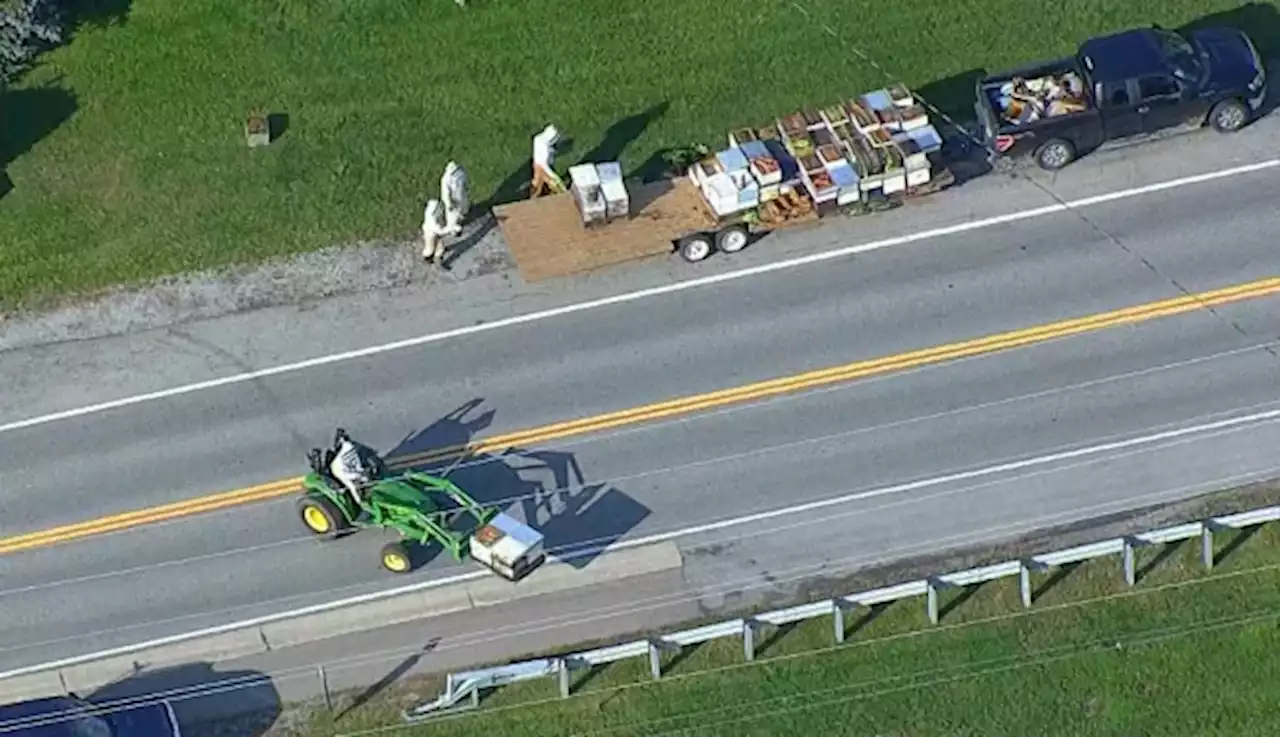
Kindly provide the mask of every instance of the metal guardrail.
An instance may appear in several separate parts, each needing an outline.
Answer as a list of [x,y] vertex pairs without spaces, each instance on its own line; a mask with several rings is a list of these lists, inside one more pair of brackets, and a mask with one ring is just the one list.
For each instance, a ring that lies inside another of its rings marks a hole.
[[730,637],[742,639],[745,660],[754,660],[756,635],[762,626],[780,626],[827,616],[833,617],[833,633],[836,644],[845,642],[845,615],[853,609],[924,596],[929,621],[936,625],[939,620],[938,592],[942,589],[964,587],[1018,575],[1023,607],[1032,607],[1031,573],[1113,555],[1122,555],[1124,580],[1130,587],[1136,584],[1135,548],[1163,544],[1200,537],[1202,563],[1210,570],[1215,563],[1214,531],[1240,529],[1280,520],[1280,505],[1165,528],[1031,556],[1024,560],[1014,560],[883,587],[653,637],[566,655],[450,674],[443,695],[404,712],[406,721],[417,721],[449,712],[478,707],[481,692],[501,685],[554,676],[558,678],[561,698],[569,697],[572,671],[648,656],[652,678],[662,678],[661,654],[708,641]]

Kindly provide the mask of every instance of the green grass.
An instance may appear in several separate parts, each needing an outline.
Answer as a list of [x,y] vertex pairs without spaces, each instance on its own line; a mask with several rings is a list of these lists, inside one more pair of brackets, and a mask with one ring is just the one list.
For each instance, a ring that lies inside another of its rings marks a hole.
[[[497,734],[642,736],[681,735],[787,737],[799,734],[962,735],[1264,735],[1280,728],[1280,715],[1265,706],[1274,702],[1280,669],[1275,653],[1280,645],[1280,526],[1272,525],[1245,535],[1219,534],[1219,564],[1209,573],[1201,567],[1197,542],[1139,550],[1140,581],[1132,590],[1123,583],[1118,557],[1093,561],[1062,573],[1033,576],[1038,595],[1032,610],[1022,609],[1015,578],[943,595],[943,619],[937,627],[926,623],[923,598],[891,604],[869,621],[849,617],[847,644],[833,647],[830,618],[806,622],[768,642],[756,663],[744,663],[738,641],[711,642],[669,667],[663,680],[655,684],[642,660],[619,663],[579,682],[571,699],[559,700],[553,679],[494,691],[482,710],[389,733],[419,737],[478,737]],[[348,735],[395,721],[386,707],[370,706],[352,712],[339,723],[337,731]],[[332,733],[320,719],[311,735]]]
[[[1152,21],[1175,25],[1237,6],[1228,0],[1165,0],[1157,4],[1095,0],[918,0],[889,6],[868,0],[797,0],[822,11],[808,22],[788,0],[475,0],[462,12],[449,0],[133,0],[127,23],[83,31],[7,94],[1,121],[10,191],[0,199],[0,310],[46,304],[55,299],[201,268],[251,262],[350,241],[409,235],[420,223],[421,201],[435,189],[445,161],[455,157],[471,170],[477,200],[512,198],[527,166],[531,136],[552,120],[575,145],[559,162],[566,167],[594,149],[638,170],[661,148],[696,141],[718,143],[727,129],[882,86],[885,77],[852,51],[857,47],[944,107],[962,111],[969,103],[973,69],[1003,67],[1069,50],[1086,35]],[[289,115],[287,132],[268,149],[248,150],[242,120],[256,107]],[[1275,37],[1273,5],[1226,19],[1247,23],[1267,46]],[[815,26],[820,19],[844,36],[835,40]]]

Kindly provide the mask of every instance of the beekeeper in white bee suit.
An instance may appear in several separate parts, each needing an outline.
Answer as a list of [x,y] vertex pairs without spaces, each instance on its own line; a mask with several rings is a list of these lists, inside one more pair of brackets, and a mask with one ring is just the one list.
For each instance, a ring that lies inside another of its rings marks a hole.
[[532,159],[533,177],[530,197],[536,197],[549,190],[553,193],[560,193],[566,191],[563,182],[554,170],[555,148],[560,139],[560,134],[554,125],[548,125],[538,135],[533,138],[533,155]]
[[445,216],[445,208],[439,200],[433,199],[427,202],[424,208],[424,216],[422,226],[423,245],[422,258],[429,263],[433,263],[443,266],[444,248],[444,237],[449,234]]
[[441,197],[444,210],[446,232],[450,235],[459,235],[462,230],[462,221],[470,208],[470,187],[469,178],[465,169],[452,160],[447,165],[441,179]]
[[335,455],[330,464],[330,470],[334,477],[344,485],[358,504],[363,502],[362,489],[373,479],[368,469],[365,465],[355,444],[343,434],[340,438]]

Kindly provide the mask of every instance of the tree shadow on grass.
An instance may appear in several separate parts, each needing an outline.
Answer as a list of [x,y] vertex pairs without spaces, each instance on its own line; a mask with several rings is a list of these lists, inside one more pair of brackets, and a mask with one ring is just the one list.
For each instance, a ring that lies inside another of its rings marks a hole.
[[[6,171],[8,165],[27,153],[40,141],[68,120],[77,110],[77,101],[73,92],[56,82],[37,87],[10,89],[0,94],[0,172]],[[7,189],[0,181],[0,196],[15,186],[8,174],[4,173],[0,178],[9,183]]]
[[588,163],[618,161],[626,149],[646,131],[648,127],[663,116],[669,108],[669,102],[664,101],[643,111],[618,120],[607,129],[601,142],[594,148],[586,152],[577,160],[581,163]]
[[68,0],[65,4],[72,25],[78,28],[86,26],[99,28],[126,24],[131,10],[132,0]]

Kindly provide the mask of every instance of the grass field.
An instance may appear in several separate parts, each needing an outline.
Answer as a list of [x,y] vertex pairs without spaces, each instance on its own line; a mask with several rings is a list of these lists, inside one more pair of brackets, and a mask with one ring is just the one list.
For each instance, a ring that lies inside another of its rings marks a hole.
[[[578,695],[561,702],[553,680],[507,687],[486,701],[486,710],[414,727],[377,733],[434,737],[589,735],[628,737],[679,735],[786,737],[797,735],[1268,735],[1280,728],[1280,714],[1272,708],[1280,675],[1280,629],[1280,524],[1237,535],[1218,535],[1219,565],[1206,574],[1195,542],[1138,551],[1139,584],[1131,590],[1124,584],[1118,557],[1033,577],[1037,599],[1031,611],[1022,610],[1015,579],[943,594],[941,625],[927,625],[923,599],[894,603],[868,619],[848,618],[848,643],[833,648],[830,619],[823,618],[765,638],[760,661],[744,665],[738,642],[712,643],[667,666],[668,677],[654,685],[643,661],[624,662],[578,680]],[[337,731],[350,735],[388,722],[388,712],[366,707],[345,718]]]
[[[1247,26],[1268,49],[1277,38],[1274,6],[1266,3],[1239,12],[1230,0],[1164,0],[1158,4],[1099,0],[916,0],[891,6],[865,0],[649,0],[633,3],[592,0],[473,0],[464,12],[449,0],[132,0],[125,20],[108,28],[84,29],[6,95],[0,118],[7,183],[0,190],[0,311],[195,269],[254,261],[351,241],[408,235],[419,225],[422,200],[433,192],[446,159],[457,158],[472,172],[477,201],[512,199],[525,179],[531,136],[552,120],[574,144],[559,164],[620,156],[628,170],[643,169],[657,150],[694,141],[718,143],[727,129],[882,86],[883,73],[860,59],[855,47],[947,109],[967,108],[975,69],[1003,67],[1067,51],[1087,35],[1151,21],[1173,26],[1208,16]],[[279,114],[283,135],[267,149],[249,150],[244,143],[243,118],[256,109]]]

